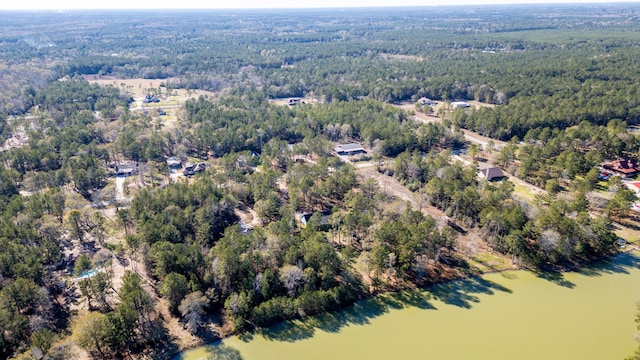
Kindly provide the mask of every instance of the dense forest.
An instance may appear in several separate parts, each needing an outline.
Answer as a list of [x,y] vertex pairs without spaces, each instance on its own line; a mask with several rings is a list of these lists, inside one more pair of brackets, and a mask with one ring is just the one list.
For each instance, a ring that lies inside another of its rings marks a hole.
[[[208,11],[18,12],[5,14],[0,22],[0,184],[0,358],[72,358],[81,354],[97,358],[149,357],[168,358],[187,347],[234,333],[340,308],[380,292],[430,284],[491,271],[479,258],[489,257],[506,269],[515,266],[539,271],[575,268],[617,251],[618,229],[639,225],[631,207],[637,198],[619,176],[603,179],[599,167],[606,161],[640,157],[639,116],[640,6],[633,4],[443,7],[386,9],[254,11]],[[478,165],[498,165],[510,178],[490,182],[478,175]],[[363,146],[356,156],[336,156],[338,143]],[[455,108],[459,101],[474,102],[469,108]],[[469,136],[492,138],[482,145]]]

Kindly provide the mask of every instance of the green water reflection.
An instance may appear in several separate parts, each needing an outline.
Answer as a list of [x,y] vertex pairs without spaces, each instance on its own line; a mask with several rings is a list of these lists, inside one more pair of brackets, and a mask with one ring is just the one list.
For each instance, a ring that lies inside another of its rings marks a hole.
[[345,310],[300,321],[288,322],[242,337],[232,337],[221,342],[185,352],[178,359],[451,359],[621,359],[632,354],[637,345],[633,337],[635,333],[634,315],[636,302],[640,299],[640,259],[637,255],[623,254],[578,272],[537,274],[524,271],[498,273],[431,287],[427,289],[388,294],[364,301]]

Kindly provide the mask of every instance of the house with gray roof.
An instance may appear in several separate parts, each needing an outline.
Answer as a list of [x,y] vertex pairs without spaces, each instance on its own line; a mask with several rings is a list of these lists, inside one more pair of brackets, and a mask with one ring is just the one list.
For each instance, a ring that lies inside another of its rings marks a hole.
[[489,181],[496,181],[500,180],[505,177],[504,173],[499,167],[493,166],[486,164],[484,164],[479,166],[479,175]]
[[359,144],[355,143],[351,143],[349,144],[342,144],[335,147],[334,150],[335,151],[337,155],[344,156],[349,156],[361,154],[367,153],[366,152],[363,147]]

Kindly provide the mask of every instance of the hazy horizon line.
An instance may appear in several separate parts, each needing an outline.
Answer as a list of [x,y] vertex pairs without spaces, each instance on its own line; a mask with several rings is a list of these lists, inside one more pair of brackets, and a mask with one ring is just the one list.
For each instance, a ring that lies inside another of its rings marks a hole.
[[396,5],[388,4],[369,4],[365,5],[355,4],[347,4],[339,6],[283,6],[273,5],[262,7],[258,6],[252,7],[206,7],[192,6],[182,7],[164,6],[155,8],[113,7],[68,7],[18,8],[6,8],[0,7],[0,11],[23,12],[55,12],[78,11],[102,11],[106,10],[117,11],[161,11],[165,10],[180,11],[202,11],[231,10],[235,11],[240,10],[263,10],[329,10],[358,9],[376,9],[425,8],[470,7],[481,7],[492,6],[496,7],[513,6],[538,6],[553,5],[557,6],[568,5],[626,5],[633,4],[640,5],[640,1],[636,0],[623,0],[609,1],[603,0],[555,1],[551,0],[514,2],[509,3],[492,1],[484,2],[468,2],[464,1],[445,4],[438,3],[434,4],[400,4]]

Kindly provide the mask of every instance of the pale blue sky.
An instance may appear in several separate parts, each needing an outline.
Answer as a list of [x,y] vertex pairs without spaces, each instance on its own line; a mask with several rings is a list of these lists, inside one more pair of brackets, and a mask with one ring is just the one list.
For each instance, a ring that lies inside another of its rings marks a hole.
[[309,8],[330,7],[334,8],[349,7],[402,6],[466,5],[485,4],[549,3],[583,3],[588,2],[592,3],[613,2],[638,2],[638,0],[619,0],[615,1],[599,0],[481,0],[477,1],[467,0],[341,0],[244,0],[239,1],[217,0],[104,0],[59,0],[55,1],[49,0],[0,0],[0,10],[56,10],[79,9],[138,9],[142,8],[149,9],[197,9],[210,8],[214,9],[235,8]]

